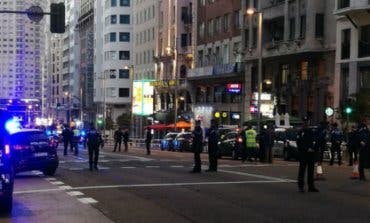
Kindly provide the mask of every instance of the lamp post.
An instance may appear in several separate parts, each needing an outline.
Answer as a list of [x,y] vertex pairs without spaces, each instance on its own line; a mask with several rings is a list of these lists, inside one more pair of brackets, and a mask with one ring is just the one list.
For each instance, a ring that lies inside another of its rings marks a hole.
[[263,14],[262,12],[258,12],[255,8],[250,8],[247,10],[247,14],[251,16],[257,13],[258,15],[258,39],[257,43],[258,61],[258,86],[257,113],[257,131],[260,132],[261,118],[261,110],[260,112],[261,107],[261,103],[262,85],[262,28]]
[[66,119],[68,126],[70,123],[70,96],[69,98],[70,93],[67,91],[68,92],[64,92],[64,94],[66,98],[67,102],[66,105],[67,103],[66,115]]

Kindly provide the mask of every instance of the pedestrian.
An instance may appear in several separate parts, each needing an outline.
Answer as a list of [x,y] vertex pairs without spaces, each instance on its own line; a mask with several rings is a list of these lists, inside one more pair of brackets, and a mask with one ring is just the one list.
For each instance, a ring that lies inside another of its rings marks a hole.
[[339,129],[337,123],[333,123],[333,127],[331,133],[331,146],[330,150],[331,152],[331,156],[330,165],[333,165],[334,161],[335,153],[337,153],[338,165],[340,165],[342,164],[341,157],[341,144],[343,139],[343,135],[341,131]]
[[193,142],[192,144],[192,148],[194,155],[194,166],[192,171],[189,172],[191,173],[200,173],[201,171],[201,159],[200,155],[203,150],[203,131],[201,127],[201,123],[198,119],[195,123],[195,127],[192,133]]
[[70,143],[70,130],[68,126],[66,126],[68,125],[64,126],[64,128],[61,134],[62,134],[64,147],[64,156],[68,155],[68,146]]
[[123,129],[119,128],[114,132],[114,139],[115,143],[113,152],[116,152],[117,148],[118,145],[118,149],[119,153],[121,151],[121,147],[123,135],[122,130]]
[[298,187],[300,192],[305,192],[304,187],[304,179],[306,170],[307,168],[307,174],[308,192],[320,192],[315,188],[314,181],[314,173],[315,157],[315,153],[318,149],[314,145],[315,136],[313,130],[308,127],[309,121],[308,117],[303,117],[303,124],[297,135],[297,142],[299,157],[299,164],[298,183]]
[[219,133],[217,124],[215,120],[213,118],[211,121],[211,125],[207,132],[206,136],[208,139],[208,145],[209,165],[209,169],[205,171],[208,172],[217,172],[217,168],[218,162],[217,164],[218,153],[218,149]]
[[72,143],[74,150],[74,155],[76,155],[77,156],[79,152],[78,145],[79,147],[80,137],[80,133],[79,129],[78,129],[75,127],[73,127],[72,134]]
[[267,162],[269,163],[273,163],[273,149],[275,137],[274,128],[275,127],[271,124],[269,124],[267,130]]
[[246,156],[246,160],[247,159],[250,161],[256,161],[257,159],[256,155],[257,151],[257,133],[253,128],[252,126],[248,126],[246,132],[245,130],[245,134],[246,142],[245,140],[246,149],[246,153],[245,151]]
[[268,144],[268,137],[267,130],[267,126],[263,126],[259,129],[261,129],[260,133],[257,136],[258,146],[259,144],[258,153],[258,158],[260,161],[261,162],[265,162],[266,160],[266,156]]
[[129,151],[128,150],[129,135],[129,130],[126,128],[123,133],[122,138],[123,136],[123,141],[125,149],[125,152]]
[[358,126],[358,137],[359,157],[359,170],[360,180],[365,181],[366,179],[364,172],[364,169],[370,167],[370,134],[369,130],[365,124],[361,122]]
[[358,148],[357,141],[358,143],[357,136],[358,135],[356,127],[353,125],[351,126],[351,130],[348,134],[348,143],[347,145],[349,158],[349,162],[348,166],[352,166],[354,162],[357,163],[358,159]]
[[146,132],[146,137],[145,141],[147,153],[147,155],[150,155],[151,153],[151,145],[152,135],[150,127],[147,127]]
[[92,171],[94,166],[95,171],[96,170],[98,170],[98,165],[99,149],[100,145],[104,142],[103,141],[101,134],[97,131],[93,125],[91,125],[91,129],[89,131],[86,136],[87,143],[89,156],[89,170]]

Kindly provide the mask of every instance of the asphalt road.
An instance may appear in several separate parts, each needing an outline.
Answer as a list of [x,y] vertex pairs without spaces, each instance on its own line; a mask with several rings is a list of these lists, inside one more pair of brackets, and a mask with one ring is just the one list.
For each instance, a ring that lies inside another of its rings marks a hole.
[[[192,154],[188,153],[158,151],[154,150],[150,156],[145,155],[144,149],[130,148],[128,153],[122,152],[112,153],[109,147],[102,150],[99,171],[89,172],[86,151],[82,150],[78,158],[72,155],[63,156],[60,149],[60,165],[55,177],[45,177],[37,172],[28,172],[18,176],[15,183],[14,210],[11,216],[0,217],[0,222],[141,222],[229,222],[301,223],[310,222],[370,222],[370,183],[350,180],[351,168],[346,166],[324,166],[324,173],[327,180],[315,182],[321,193],[298,193],[296,182],[298,163],[278,160],[271,164],[252,163],[221,159],[218,173],[189,174],[192,164]],[[207,157],[205,153],[202,157],[205,171],[207,163]]]

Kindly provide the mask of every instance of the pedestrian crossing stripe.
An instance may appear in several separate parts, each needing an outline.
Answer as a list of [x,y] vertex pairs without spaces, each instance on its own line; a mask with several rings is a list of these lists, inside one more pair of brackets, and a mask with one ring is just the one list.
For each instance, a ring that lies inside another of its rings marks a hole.
[[94,200],[96,199],[90,198],[86,197],[88,198],[81,198],[77,199],[82,203],[87,204],[97,203],[99,201]]

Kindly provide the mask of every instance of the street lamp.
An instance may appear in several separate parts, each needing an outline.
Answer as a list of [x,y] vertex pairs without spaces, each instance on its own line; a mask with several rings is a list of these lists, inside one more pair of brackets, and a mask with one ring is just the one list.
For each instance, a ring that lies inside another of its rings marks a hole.
[[68,92],[64,92],[64,94],[66,98],[67,102],[66,105],[67,103],[66,115],[66,119],[68,126],[70,123],[70,96],[69,98],[70,93],[67,91]]
[[262,28],[263,14],[262,12],[258,12],[255,8],[250,8],[248,9],[247,10],[247,14],[251,16],[255,14],[258,14],[258,41],[257,45],[258,59],[258,86],[257,113],[257,131],[260,132],[261,118],[261,114],[260,110],[261,106],[262,83]]

